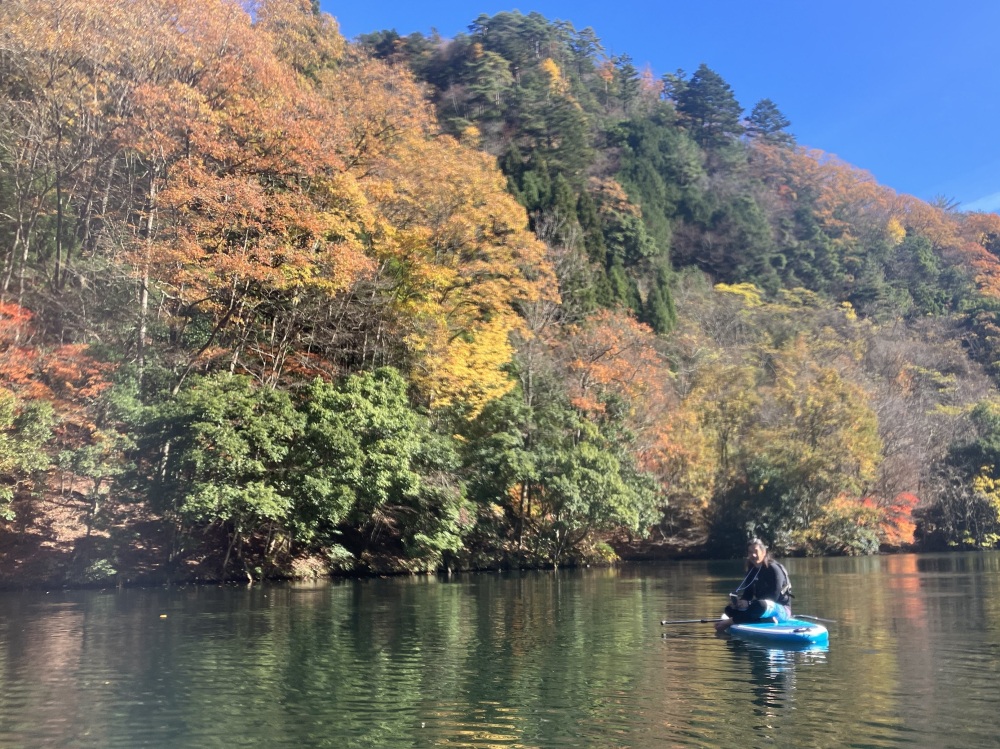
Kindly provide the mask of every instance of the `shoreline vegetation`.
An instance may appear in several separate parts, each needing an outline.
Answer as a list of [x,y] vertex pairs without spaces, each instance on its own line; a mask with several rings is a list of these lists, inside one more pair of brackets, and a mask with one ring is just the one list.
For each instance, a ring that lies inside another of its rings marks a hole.
[[692,72],[637,70],[628,56],[608,53],[594,30],[515,11],[480,17],[453,39],[383,30],[346,41],[333,18],[305,0],[4,0],[0,10],[0,586],[134,583],[608,564],[653,553],[726,556],[756,534],[780,554],[871,554],[889,550],[992,549],[1000,542],[1000,216],[899,194],[834,156],[797,143],[788,120],[769,98],[747,107],[707,63]]
[[[366,556],[366,566],[353,569],[334,569],[327,558],[316,555],[277,560],[273,569],[248,575],[246,570],[231,570],[223,577],[221,565],[222,544],[207,544],[180,564],[165,565],[159,545],[163,541],[161,524],[134,522],[130,534],[136,542],[127,551],[111,541],[109,533],[88,534],[79,512],[68,507],[66,502],[58,502],[35,517],[32,530],[17,535],[5,534],[0,539],[0,591],[140,587],[183,585],[253,584],[261,582],[351,579],[375,577],[493,572],[503,570],[552,570],[554,565],[529,561],[525,557],[494,560],[481,566],[414,570],[406,557],[374,554]],[[615,557],[583,557],[564,565],[569,568],[719,558],[709,553],[705,545],[618,539],[609,542]],[[912,552],[917,548],[883,549],[881,553]]]

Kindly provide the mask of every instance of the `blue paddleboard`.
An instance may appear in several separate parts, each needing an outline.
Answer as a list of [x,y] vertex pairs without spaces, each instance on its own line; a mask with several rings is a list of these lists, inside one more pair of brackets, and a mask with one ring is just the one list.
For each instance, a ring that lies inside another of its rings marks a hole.
[[760,641],[801,644],[828,643],[829,634],[827,629],[819,623],[793,618],[779,623],[769,621],[735,624],[731,625],[728,631],[735,636],[750,638]]

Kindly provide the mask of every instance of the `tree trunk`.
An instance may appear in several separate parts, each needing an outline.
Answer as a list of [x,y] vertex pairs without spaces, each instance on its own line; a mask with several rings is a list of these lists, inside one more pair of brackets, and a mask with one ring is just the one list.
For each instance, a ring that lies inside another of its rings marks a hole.
[[138,377],[141,384],[143,378],[145,363],[145,339],[147,335],[149,298],[149,269],[151,257],[151,245],[154,240],[157,190],[156,183],[156,172],[154,168],[150,180],[148,215],[145,228],[146,238],[139,301],[139,321],[137,333],[137,357]]

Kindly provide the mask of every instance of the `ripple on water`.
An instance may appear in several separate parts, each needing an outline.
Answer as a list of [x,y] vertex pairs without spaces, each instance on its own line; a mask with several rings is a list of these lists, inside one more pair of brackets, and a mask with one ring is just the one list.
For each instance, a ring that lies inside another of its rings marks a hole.
[[[964,747],[996,745],[992,730],[1000,636],[987,624],[997,619],[988,599],[939,596],[919,618],[897,605],[923,586],[941,586],[913,565],[900,577],[872,562],[794,560],[796,587],[812,597],[818,611],[839,619],[826,652],[783,651],[715,635],[710,626],[660,628],[663,616],[686,619],[711,610],[739,572],[738,562],[651,566],[628,576],[625,571],[470,576],[455,584],[423,580],[368,581],[314,588],[300,595],[287,588],[157,591],[105,595],[75,594],[55,603],[23,596],[0,604],[0,749],[89,749],[266,746],[270,749],[312,748],[521,747],[533,749],[662,749],[670,747]],[[1000,568],[979,564],[968,569],[984,578],[962,590],[1000,590]]]

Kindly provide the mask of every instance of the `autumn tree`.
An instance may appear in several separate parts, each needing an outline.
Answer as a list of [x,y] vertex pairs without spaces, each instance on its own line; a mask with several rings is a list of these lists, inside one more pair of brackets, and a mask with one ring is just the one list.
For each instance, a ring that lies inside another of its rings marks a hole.
[[994,548],[1000,541],[1000,495],[997,472],[1000,461],[997,438],[1000,433],[1000,410],[991,398],[975,405],[969,412],[971,433],[956,440],[939,466],[937,479],[940,485],[937,501],[921,513],[922,527],[919,532],[932,544],[942,546],[956,546],[968,548]]
[[[491,527],[489,507],[498,507],[514,532],[509,540],[513,553],[559,565],[568,557],[608,556],[609,550],[601,546],[602,535],[622,531],[640,539],[656,521],[665,492],[650,469],[667,466],[670,442],[660,438],[669,425],[657,419],[669,411],[669,396],[663,392],[665,370],[655,351],[653,333],[622,313],[599,312],[567,330],[549,329],[550,338],[543,351],[524,351],[518,362],[522,375],[520,389],[489,406],[468,432],[467,465],[483,467],[470,477],[470,495],[482,505],[480,527]],[[657,408],[643,411],[638,404],[658,402]]]
[[30,311],[12,304],[0,304],[0,389],[3,393],[3,408],[7,451],[3,500],[7,509],[17,490],[40,476],[39,472],[58,463],[73,475],[68,484],[73,488],[76,476],[90,481],[82,495],[88,505],[87,518],[88,533],[102,497],[102,484],[119,472],[122,461],[118,431],[101,421],[98,411],[111,386],[112,366],[95,357],[86,345],[44,346],[34,339],[37,334]]
[[474,415],[487,401],[508,391],[513,384],[502,369],[513,355],[509,335],[522,327],[519,305],[556,293],[551,270],[544,258],[544,246],[527,232],[525,212],[505,191],[503,177],[484,155],[475,154],[450,139],[413,138],[401,144],[394,183],[383,183],[378,205],[387,222],[384,229],[373,237],[374,251],[382,263],[382,278],[391,285],[397,329],[411,352],[415,382],[432,406],[446,406],[460,401]]
[[735,339],[739,347],[729,352],[730,359],[703,365],[688,399],[697,404],[716,449],[718,473],[714,503],[708,510],[713,540],[722,549],[742,542],[747,534],[759,532],[785,547],[796,543],[796,534],[810,527],[835,497],[845,495],[859,502],[873,482],[881,454],[876,418],[868,403],[868,395],[858,383],[858,367],[841,357],[828,359],[824,352],[833,329],[810,331],[802,324],[807,305],[792,298],[787,305],[765,305],[747,289],[721,290],[747,299],[735,312],[749,322],[745,337]]

